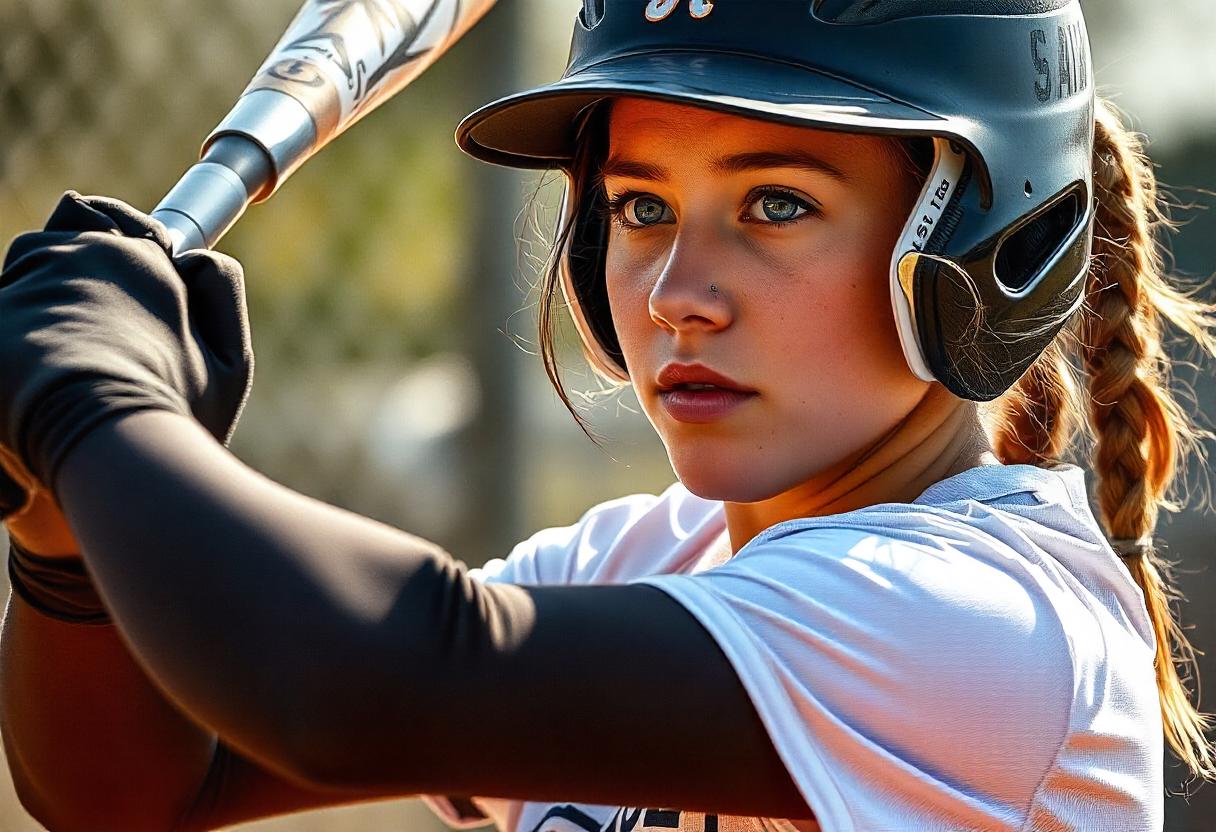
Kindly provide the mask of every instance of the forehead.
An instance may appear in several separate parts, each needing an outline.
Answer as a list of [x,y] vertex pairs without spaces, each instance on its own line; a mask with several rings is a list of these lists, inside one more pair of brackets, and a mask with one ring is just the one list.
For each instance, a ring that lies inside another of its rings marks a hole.
[[791,148],[810,150],[843,168],[893,160],[891,140],[879,136],[817,129],[747,117],[674,102],[632,97],[619,97],[612,103],[608,125],[610,154],[649,159],[696,154],[708,156],[720,154],[726,151]]

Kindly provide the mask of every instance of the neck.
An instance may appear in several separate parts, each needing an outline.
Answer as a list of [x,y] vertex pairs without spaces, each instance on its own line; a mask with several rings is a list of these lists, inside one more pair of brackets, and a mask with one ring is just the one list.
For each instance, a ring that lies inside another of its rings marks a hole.
[[875,504],[891,502],[911,502],[934,483],[977,465],[998,463],[980,421],[976,403],[958,399],[939,384],[932,384],[917,406],[877,442],[841,460],[793,488],[760,502],[724,504],[731,549],[734,553],[763,530],[783,520],[840,513]]

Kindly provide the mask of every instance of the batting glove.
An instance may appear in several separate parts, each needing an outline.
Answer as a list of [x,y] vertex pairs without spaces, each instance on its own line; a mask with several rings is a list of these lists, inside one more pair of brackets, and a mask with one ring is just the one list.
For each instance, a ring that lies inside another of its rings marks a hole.
[[[0,274],[0,443],[10,448],[42,483],[53,489],[58,469],[70,449],[90,430],[112,416],[144,409],[160,409],[192,416],[226,446],[251,389],[254,361],[241,266],[235,259],[212,251],[194,251],[172,258],[169,237],[161,224],[118,200],[65,192],[43,231],[20,235],[12,242]],[[11,481],[0,483],[0,515],[16,509],[17,490]]]

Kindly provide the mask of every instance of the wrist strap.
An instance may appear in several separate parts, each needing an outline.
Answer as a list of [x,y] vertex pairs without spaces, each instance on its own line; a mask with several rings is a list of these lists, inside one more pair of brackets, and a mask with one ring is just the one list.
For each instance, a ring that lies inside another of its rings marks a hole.
[[50,558],[28,552],[11,538],[8,562],[8,571],[11,588],[28,604],[46,616],[69,623],[93,625],[105,625],[113,623],[86,569],[82,557]]

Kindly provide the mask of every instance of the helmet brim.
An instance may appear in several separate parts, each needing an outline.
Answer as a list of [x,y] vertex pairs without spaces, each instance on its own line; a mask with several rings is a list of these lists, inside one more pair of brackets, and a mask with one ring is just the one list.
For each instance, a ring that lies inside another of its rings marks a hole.
[[514,168],[541,169],[562,166],[574,157],[574,126],[579,113],[590,104],[605,97],[632,96],[690,104],[720,111],[809,127],[885,134],[936,135],[953,133],[949,120],[823,73],[786,63],[749,55],[698,51],[652,51],[601,61],[555,82],[493,101],[465,117],[457,127],[455,140],[463,151],[480,160]]

